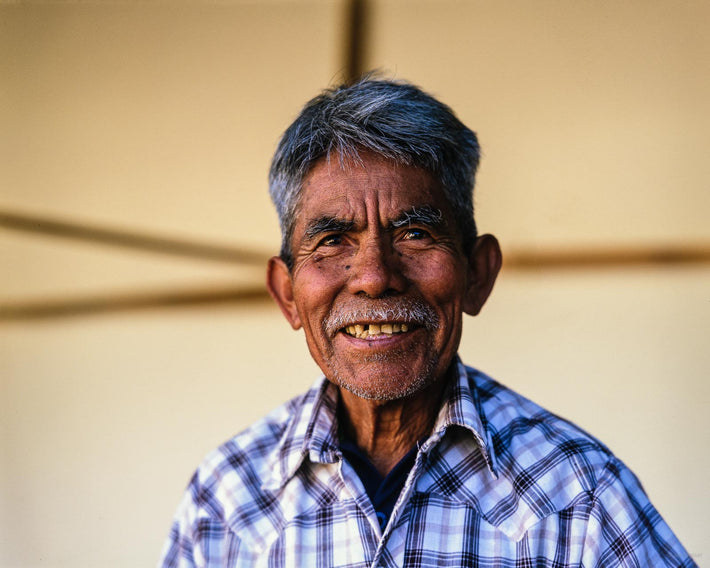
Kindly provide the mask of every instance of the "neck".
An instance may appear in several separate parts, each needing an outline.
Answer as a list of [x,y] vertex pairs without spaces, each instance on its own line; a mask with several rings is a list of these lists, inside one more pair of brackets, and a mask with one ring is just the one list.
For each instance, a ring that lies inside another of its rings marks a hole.
[[414,447],[416,443],[431,432],[439,410],[443,394],[450,372],[428,387],[410,397],[392,401],[380,401],[361,398],[341,388],[340,395],[339,419],[343,433],[360,448],[383,477],[387,475],[402,458]]

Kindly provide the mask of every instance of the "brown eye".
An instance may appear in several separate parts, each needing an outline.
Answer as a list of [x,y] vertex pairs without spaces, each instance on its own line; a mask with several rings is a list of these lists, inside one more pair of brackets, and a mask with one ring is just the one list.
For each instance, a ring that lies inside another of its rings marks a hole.
[[419,240],[429,238],[430,234],[425,230],[413,228],[410,228],[405,231],[404,235],[404,239],[409,240]]
[[325,236],[320,242],[319,240],[318,246],[336,246],[342,243],[342,236],[337,234],[333,235]]

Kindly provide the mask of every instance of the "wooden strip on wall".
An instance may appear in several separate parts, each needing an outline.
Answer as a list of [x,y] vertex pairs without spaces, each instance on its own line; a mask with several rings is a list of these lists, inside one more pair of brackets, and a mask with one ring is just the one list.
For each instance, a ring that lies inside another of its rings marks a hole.
[[167,237],[127,230],[104,227],[31,214],[7,211],[0,211],[0,226],[6,229],[48,236],[136,250],[153,253],[190,258],[197,260],[265,266],[269,255],[265,253],[233,246],[219,245],[171,237]]
[[0,322],[62,318],[131,311],[165,308],[180,308],[221,304],[232,304],[251,303],[268,299],[269,295],[265,288],[260,286],[241,288],[233,286],[219,288],[129,293],[99,296],[87,296],[79,298],[64,298],[29,301],[0,305]]
[[562,250],[511,251],[503,255],[503,267],[518,270],[541,269],[605,268],[649,265],[676,265],[710,263],[710,244],[687,244],[685,245],[672,245],[618,248],[585,248]]

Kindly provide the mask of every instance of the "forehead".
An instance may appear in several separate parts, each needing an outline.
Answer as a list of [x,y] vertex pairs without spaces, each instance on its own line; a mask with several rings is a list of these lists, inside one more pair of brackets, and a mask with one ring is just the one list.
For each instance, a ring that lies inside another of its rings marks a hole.
[[305,219],[323,215],[355,219],[361,216],[371,217],[376,213],[384,221],[402,212],[418,206],[429,205],[447,213],[449,208],[442,188],[433,175],[418,167],[404,165],[370,154],[365,154],[358,160],[322,159],[315,164],[304,179],[300,202],[298,224]]

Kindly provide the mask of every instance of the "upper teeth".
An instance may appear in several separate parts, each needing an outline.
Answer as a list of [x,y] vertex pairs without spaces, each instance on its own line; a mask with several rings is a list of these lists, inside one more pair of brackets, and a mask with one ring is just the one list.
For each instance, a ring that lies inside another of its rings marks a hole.
[[405,324],[394,324],[385,323],[381,324],[358,324],[347,326],[345,329],[347,333],[357,338],[366,338],[383,334],[391,335],[394,333],[407,332],[409,327]]

